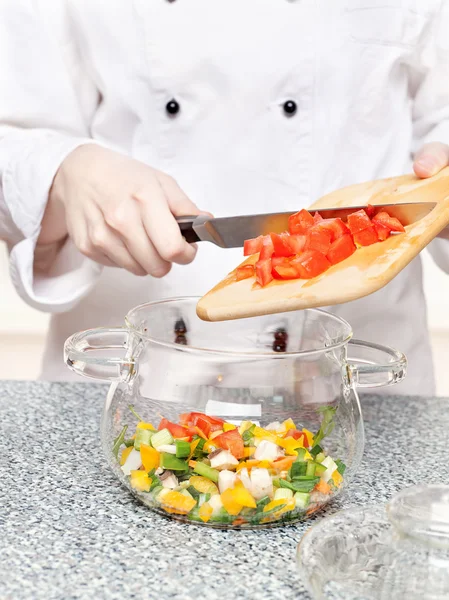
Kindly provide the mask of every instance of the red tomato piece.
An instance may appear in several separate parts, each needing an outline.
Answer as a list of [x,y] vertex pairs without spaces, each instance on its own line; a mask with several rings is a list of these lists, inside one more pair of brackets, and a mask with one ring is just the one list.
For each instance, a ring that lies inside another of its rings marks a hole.
[[376,210],[372,205],[368,204],[364,209],[370,219],[372,219],[375,213],[375,209]]
[[291,235],[304,235],[310,227],[314,226],[314,218],[307,210],[303,209],[302,210],[289,217],[289,231]]
[[298,269],[294,267],[291,263],[286,263],[288,264],[283,264],[276,266],[273,270],[278,277],[275,277],[283,280],[298,279],[299,275]]
[[353,235],[354,242],[361,246],[368,246],[378,242],[378,237],[375,229],[372,225],[370,227],[358,232]]
[[255,264],[256,281],[263,287],[269,283],[273,280],[272,269],[272,262],[270,258],[265,260],[260,260]]
[[380,212],[374,217],[373,221],[379,223],[383,225],[389,229],[389,231],[401,232],[405,232],[405,229],[398,219],[390,216],[387,212]]
[[327,254],[328,259],[332,265],[336,264],[344,260],[350,256],[356,251],[356,247],[352,238],[351,234],[345,234],[333,242]]
[[249,239],[244,241],[244,256],[249,256],[257,253],[261,251],[263,239],[263,236],[258,236],[257,238]]
[[317,212],[316,211],[313,217],[315,225],[316,224],[324,220],[322,216]]
[[308,443],[307,436],[301,431],[295,429],[291,429],[289,430],[288,430],[285,436],[285,438],[289,437],[293,437],[296,440],[303,438],[305,448],[306,447],[308,447]]
[[379,241],[385,241],[390,235],[390,231],[386,226],[375,220],[373,220],[373,225],[377,235]]
[[192,433],[189,430],[182,426],[169,421],[163,417],[159,425],[158,430],[167,429],[170,431],[171,435],[175,438],[192,437]]
[[213,417],[199,412],[191,412],[189,413],[185,413],[180,415],[180,424],[186,426],[196,426],[198,419],[202,419],[207,421],[211,426],[211,431],[215,431],[223,428],[225,421],[217,417]]
[[350,230],[353,235],[359,232],[372,226],[371,221],[364,209],[355,212],[347,216],[347,224]]
[[331,233],[324,229],[319,224],[308,230],[306,238],[306,243],[304,249],[305,251],[312,250],[316,250],[326,255],[330,248],[331,244]]
[[274,250],[274,256],[279,257],[288,257],[293,255],[294,253],[291,248],[287,241],[286,237],[275,233],[271,233],[270,236],[273,244]]
[[300,254],[304,249],[306,242],[306,235],[288,235],[285,241],[290,247],[294,255],[295,254]]
[[236,277],[237,281],[240,281],[254,276],[254,266],[252,265],[243,265],[245,266],[241,266],[236,269]]
[[220,448],[230,451],[236,459],[241,459],[244,455],[244,444],[243,439],[237,428],[226,432],[217,436],[213,439],[213,443]]
[[270,235],[265,235],[267,236],[263,236],[263,238],[262,247],[260,251],[259,260],[264,260],[271,259],[272,256],[274,252],[274,246]]
[[332,242],[346,234],[350,233],[349,229],[343,221],[339,218],[333,218],[329,219],[324,219],[317,225],[322,228],[327,230],[331,235],[331,242]]
[[329,268],[331,264],[324,254],[315,250],[309,250],[291,261],[291,264],[298,269],[300,278],[305,279],[310,279],[321,274]]

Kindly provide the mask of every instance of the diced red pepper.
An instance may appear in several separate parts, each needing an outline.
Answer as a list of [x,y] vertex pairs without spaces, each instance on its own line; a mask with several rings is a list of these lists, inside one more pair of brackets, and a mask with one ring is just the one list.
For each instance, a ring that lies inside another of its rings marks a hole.
[[303,279],[310,279],[321,274],[329,268],[331,264],[324,254],[315,250],[309,250],[291,261],[292,266],[298,269],[299,276]]
[[330,248],[331,244],[331,233],[321,228],[321,224],[318,224],[307,231],[306,242],[304,249],[305,251],[312,250],[316,250],[326,255]]
[[285,241],[290,247],[294,255],[295,254],[300,254],[304,249],[306,242],[306,235],[288,235],[285,240]]
[[386,226],[379,222],[375,220],[373,220],[373,225],[377,235],[379,241],[385,241],[390,235],[390,230]]
[[272,263],[270,258],[265,260],[260,260],[255,264],[256,281],[263,287],[269,283],[273,280],[272,269]]
[[206,420],[211,426],[211,431],[216,431],[222,429],[225,422],[224,420],[217,417],[214,417],[197,412],[192,412],[188,413],[184,413],[180,415],[180,424],[186,426],[196,426],[198,422],[198,419]]
[[243,439],[237,428],[226,432],[217,436],[213,439],[213,443],[218,447],[223,449],[228,450],[232,453],[235,458],[240,459],[244,457],[244,444]]
[[174,438],[192,437],[193,433],[188,429],[180,425],[173,423],[163,417],[159,425],[158,430],[168,429],[171,434]]
[[308,447],[309,446],[307,437],[305,433],[301,431],[295,429],[291,429],[289,430],[288,430],[285,436],[285,438],[289,437],[293,437],[296,440],[303,439],[304,447]]
[[401,232],[405,232],[405,229],[398,219],[390,216],[387,212],[384,211],[377,214],[373,219],[373,221],[379,223],[383,225],[389,229],[389,231]]
[[310,227],[314,226],[314,218],[307,210],[303,209],[302,210],[289,217],[289,231],[291,235],[304,235]]
[[259,260],[264,260],[271,259],[272,256],[274,252],[274,246],[270,235],[265,235],[267,236],[263,236],[263,238],[262,247],[260,251]]
[[322,216],[317,212],[316,211],[313,217],[314,219],[314,223],[316,224],[324,220]]
[[374,226],[369,227],[354,234],[353,237],[355,243],[361,246],[368,246],[378,242],[378,237]]
[[237,281],[240,281],[249,278],[253,277],[255,272],[254,270],[254,266],[252,265],[243,265],[245,266],[241,266],[236,269],[236,277]]
[[294,253],[291,248],[287,241],[286,236],[280,235],[275,233],[271,233],[270,236],[273,244],[274,250],[274,256],[279,257],[288,257],[293,255]]
[[347,224],[350,230],[353,235],[370,227],[372,227],[371,221],[364,209],[362,209],[351,214],[347,218]]
[[332,218],[330,219],[324,219],[318,223],[318,226],[325,229],[331,233],[331,243],[344,235],[351,233],[349,229],[346,225],[340,218]]
[[257,238],[249,239],[244,241],[244,256],[249,256],[257,253],[261,251],[263,239],[263,236],[258,236]]
[[356,247],[352,238],[351,234],[345,234],[333,242],[327,254],[328,259],[332,265],[336,264],[344,260],[350,256],[356,251]]

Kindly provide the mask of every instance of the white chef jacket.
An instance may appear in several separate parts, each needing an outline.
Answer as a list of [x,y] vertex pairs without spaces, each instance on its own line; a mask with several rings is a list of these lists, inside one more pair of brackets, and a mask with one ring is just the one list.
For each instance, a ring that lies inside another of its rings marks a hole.
[[[192,266],[176,266],[164,279],[138,278],[122,270],[101,267],[81,255],[68,240],[48,276],[33,276],[33,254],[51,182],[64,157],[80,144],[93,141],[125,153],[175,177],[182,188],[198,206],[219,216],[301,209],[323,195],[342,186],[411,171],[412,153],[429,141],[449,142],[449,12],[446,0],[166,0],[0,0],[0,238],[8,242],[12,279],[21,297],[34,308],[53,313],[41,377],[54,380],[74,378],[62,361],[62,343],[73,332],[93,326],[122,324],[125,313],[136,304],[160,298],[204,293],[239,262],[242,250],[224,250],[203,243]],[[396,388],[399,393],[433,394],[433,371],[422,283],[422,269],[419,257],[384,289],[366,298],[331,309],[351,322],[356,337],[397,347],[408,354],[409,378]],[[431,250],[439,265],[449,273],[449,247],[443,239],[432,243]],[[166,109],[171,100],[177,101],[180,110],[172,116]]]

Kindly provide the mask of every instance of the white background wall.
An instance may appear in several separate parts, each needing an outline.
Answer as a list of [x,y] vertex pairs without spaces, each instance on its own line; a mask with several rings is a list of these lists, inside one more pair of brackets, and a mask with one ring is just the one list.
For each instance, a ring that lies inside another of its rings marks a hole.
[[[49,317],[32,309],[22,302],[15,292],[9,278],[6,248],[0,243],[0,379],[35,379],[39,372],[40,359]],[[449,277],[439,270],[428,255],[424,251],[425,287],[429,309],[429,317],[437,375],[438,394],[449,397]]]

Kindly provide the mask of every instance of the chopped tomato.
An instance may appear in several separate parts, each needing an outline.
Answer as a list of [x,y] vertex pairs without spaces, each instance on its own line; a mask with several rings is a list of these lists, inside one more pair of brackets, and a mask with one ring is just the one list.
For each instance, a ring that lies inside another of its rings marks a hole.
[[219,418],[206,415],[202,413],[194,412],[189,413],[185,413],[180,415],[180,421],[182,425],[196,427],[205,434],[207,438],[209,437],[212,432],[217,431],[222,429],[225,421]]
[[213,443],[220,448],[228,450],[232,453],[235,458],[240,459],[244,457],[244,444],[243,439],[238,430],[239,429],[234,429],[221,434],[214,438]]
[[293,266],[289,260],[284,263],[280,264],[273,268],[273,270],[280,279],[299,279],[299,274],[298,269]]
[[347,216],[347,224],[350,230],[353,235],[359,232],[372,226],[371,221],[364,209],[355,212]]
[[375,213],[375,209],[376,210],[372,205],[368,204],[364,209],[370,219],[372,219]]
[[323,221],[323,217],[317,212],[316,211],[313,217],[315,225],[316,224],[322,221]]
[[171,434],[174,438],[192,437],[192,433],[187,428],[169,421],[169,420],[163,418],[160,423],[158,429],[159,431],[163,429],[168,429]]
[[298,271],[301,279],[309,279],[319,275],[328,269],[331,265],[325,255],[318,251],[314,250],[309,250],[291,261],[291,263]]
[[305,447],[309,446],[307,437],[305,433],[301,431],[295,429],[291,429],[289,430],[288,430],[285,436],[285,438],[290,437],[294,438],[296,440],[303,439],[304,445]]
[[303,209],[302,210],[289,217],[289,230],[290,234],[294,235],[298,234],[300,235],[304,235],[310,227],[314,226],[314,219],[310,213],[307,210]]
[[344,260],[350,256],[356,251],[356,247],[352,238],[351,234],[346,234],[341,237],[335,240],[332,244],[327,254],[327,257],[331,264],[336,264]]
[[368,246],[378,242],[378,237],[375,228],[371,226],[354,234],[353,237],[355,243],[361,246]]
[[390,235],[390,231],[386,226],[379,222],[375,220],[373,220],[373,225],[377,235],[379,241],[383,241],[387,239]]
[[262,247],[260,251],[259,260],[263,260],[270,259],[272,256],[274,252],[274,246],[270,235],[267,235],[263,237]]
[[273,244],[274,250],[274,256],[279,257],[287,257],[296,254],[292,250],[286,239],[286,236],[279,235],[275,233],[271,233],[270,236]]
[[390,216],[387,212],[380,212],[374,217],[373,221],[379,223],[383,225],[389,229],[389,231],[401,232],[405,232],[405,229],[398,219]]
[[273,280],[271,259],[264,260],[259,260],[255,266],[256,280],[261,286],[265,286]]
[[261,251],[263,239],[263,236],[258,236],[257,238],[249,239],[244,241],[244,256],[249,256],[257,253]]
[[316,250],[326,255],[330,248],[331,244],[331,234],[327,231],[321,228],[320,224],[318,224],[307,231],[306,242],[304,249],[305,251],[310,250]]
[[285,241],[290,247],[294,255],[295,254],[300,254],[304,249],[306,242],[306,235],[287,235]]
[[236,277],[237,281],[243,280],[254,276],[254,266],[252,265],[243,265],[245,266],[241,266],[236,269]]
[[332,242],[346,234],[350,233],[349,229],[343,221],[339,218],[332,218],[330,219],[324,219],[320,222],[318,224],[319,227],[325,229],[330,232],[331,236],[331,242]]

